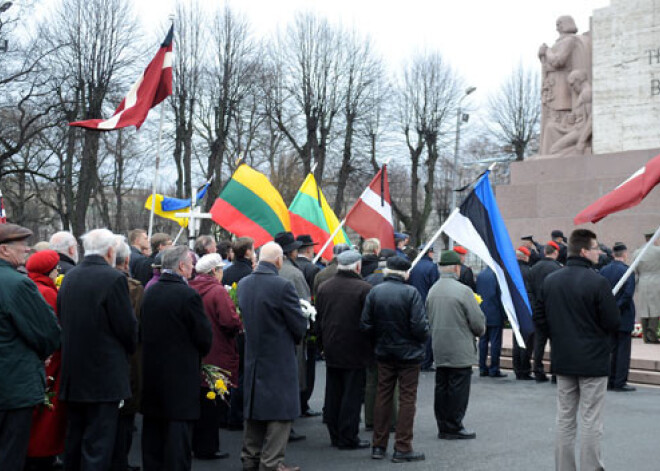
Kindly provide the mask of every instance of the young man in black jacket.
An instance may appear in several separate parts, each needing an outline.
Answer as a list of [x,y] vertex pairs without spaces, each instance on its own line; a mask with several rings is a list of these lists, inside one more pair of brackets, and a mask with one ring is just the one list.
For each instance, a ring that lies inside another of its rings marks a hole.
[[608,281],[591,267],[598,262],[600,249],[594,232],[584,229],[576,229],[569,238],[567,266],[549,275],[544,282],[534,310],[537,328],[547,334],[552,344],[551,356],[553,373],[557,374],[557,426],[555,450],[556,468],[562,470],[576,470],[575,445],[578,409],[581,409],[581,436],[580,469],[604,469],[601,457],[600,446],[603,425],[602,413],[610,368],[610,338],[619,329],[620,313]]

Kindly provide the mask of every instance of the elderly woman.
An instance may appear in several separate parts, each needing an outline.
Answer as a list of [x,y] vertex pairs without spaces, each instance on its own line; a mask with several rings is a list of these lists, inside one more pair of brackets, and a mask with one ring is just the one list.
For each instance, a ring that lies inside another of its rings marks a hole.
[[[218,253],[213,253],[202,256],[195,266],[197,275],[189,284],[201,295],[205,311],[212,326],[213,334],[213,342],[210,353],[203,359],[203,363],[214,365],[231,372],[230,381],[236,385],[238,378],[238,357],[236,341],[237,334],[244,328],[231,299],[222,283],[223,268],[226,264]],[[221,399],[211,401],[205,397],[210,388],[204,383],[200,394],[201,407],[200,418],[195,425],[193,433],[193,449],[195,456],[199,459],[213,459],[226,458],[228,454],[219,452],[220,445],[218,432],[220,423],[227,412],[227,404]]]
[[[60,384],[61,351],[57,350],[46,361],[46,376],[53,379],[48,381],[55,395],[51,396],[52,409],[45,407],[38,407],[34,409],[28,453],[28,469],[51,469],[51,465],[55,462],[56,456],[63,453],[66,422],[66,416],[64,405],[57,400]],[[30,279],[37,285],[38,290],[57,315],[57,290],[55,281],[59,274],[59,254],[52,250],[42,250],[30,256],[26,264],[26,268]]]

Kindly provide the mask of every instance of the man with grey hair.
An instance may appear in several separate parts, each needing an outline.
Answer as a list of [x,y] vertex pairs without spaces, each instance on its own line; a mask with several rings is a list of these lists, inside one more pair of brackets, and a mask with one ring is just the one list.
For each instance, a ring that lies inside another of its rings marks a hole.
[[130,302],[128,284],[125,276],[114,268],[116,260],[116,236],[107,229],[95,229],[82,236],[85,257],[77,268],[64,277],[57,301],[62,328],[62,369],[59,399],[67,403],[68,418],[65,455],[65,465],[67,469],[109,469],[114,445],[120,402],[131,397],[128,356],[135,351],[137,342],[137,322]]
[[336,446],[341,449],[369,448],[370,441],[358,438],[362,396],[366,380],[366,368],[373,362],[373,349],[368,335],[360,331],[360,319],[367,295],[372,287],[360,277],[362,258],[359,252],[352,250],[337,255],[338,267],[337,274],[320,287],[316,301],[318,315],[316,324],[320,327],[318,336],[326,346],[325,350],[326,370],[326,387],[324,407],[324,421],[327,426],[332,446]]
[[159,471],[165,469],[190,470],[192,459],[192,435],[194,423],[200,416],[201,360],[210,350],[212,343],[212,328],[205,313],[201,297],[187,282],[193,271],[192,253],[185,245],[164,249],[162,256],[162,272],[159,280],[145,292],[141,312],[143,366],[142,370],[143,390],[141,410],[143,414],[142,447],[143,466],[145,471]]
[[442,439],[476,439],[476,433],[465,429],[462,421],[468,405],[472,367],[477,361],[477,347],[475,337],[482,336],[486,329],[484,313],[482,313],[471,289],[458,281],[461,270],[461,262],[459,254],[452,250],[441,252],[440,263],[440,278],[429,291],[426,304],[431,330],[432,343],[436,366],[434,410],[438,428],[438,437]]
[[270,242],[261,247],[259,264],[253,273],[242,279],[238,286],[238,297],[246,334],[244,374],[244,405],[245,427],[242,455],[243,470],[263,470],[296,471],[297,467],[285,467],[284,462],[285,452],[293,420],[300,415],[300,403],[297,360],[295,354],[295,345],[302,340],[307,328],[307,322],[300,308],[299,296],[291,282],[277,274],[283,263],[283,251],[279,244]]
[[60,268],[60,274],[65,274],[77,264],[79,259],[78,247],[76,239],[70,232],[64,231],[60,231],[52,235],[49,242],[49,248],[59,253],[60,260],[59,264]]

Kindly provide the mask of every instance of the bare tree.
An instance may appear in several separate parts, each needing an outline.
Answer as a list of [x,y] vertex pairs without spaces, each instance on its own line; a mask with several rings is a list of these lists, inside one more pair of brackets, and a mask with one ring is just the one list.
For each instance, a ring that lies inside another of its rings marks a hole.
[[[416,244],[423,239],[426,224],[433,208],[433,200],[435,192],[435,182],[436,166],[443,146],[447,144],[446,135],[452,130],[454,113],[461,92],[460,81],[455,72],[442,58],[439,53],[417,56],[406,69],[400,91],[400,121],[410,158],[410,174],[409,197],[410,211],[405,211],[397,204],[393,204],[394,211],[410,233],[412,242]],[[421,158],[426,148],[426,159]]]
[[518,64],[501,86],[498,92],[491,96],[488,101],[488,119],[487,124],[489,131],[502,147],[509,147],[518,161],[539,150],[529,144],[538,143],[539,124],[541,109],[540,84],[538,70],[524,68],[522,64]]

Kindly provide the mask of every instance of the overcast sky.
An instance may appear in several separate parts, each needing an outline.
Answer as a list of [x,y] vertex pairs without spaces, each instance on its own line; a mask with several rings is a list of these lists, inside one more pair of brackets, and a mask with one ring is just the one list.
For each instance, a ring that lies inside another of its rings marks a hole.
[[[609,6],[609,0],[554,0],[550,1],[528,0],[409,0],[390,2],[371,0],[230,0],[229,4],[233,9],[244,13],[257,36],[267,36],[286,26],[297,11],[312,11],[371,36],[377,49],[394,71],[409,55],[422,51],[438,51],[465,79],[467,84],[479,88],[471,98],[475,107],[504,80],[518,62],[538,66],[537,51],[542,42],[552,45],[556,39],[555,20],[559,15],[573,15],[580,32],[589,30],[589,19],[594,9]],[[135,0],[135,6],[146,28],[160,24],[173,9],[176,0]],[[207,6],[222,4],[222,0],[200,0],[201,4]]]

